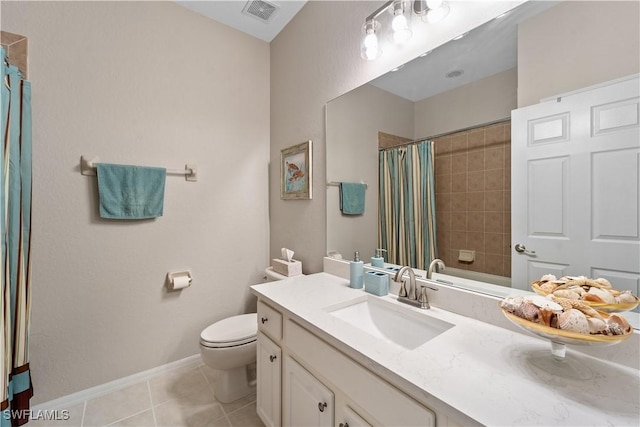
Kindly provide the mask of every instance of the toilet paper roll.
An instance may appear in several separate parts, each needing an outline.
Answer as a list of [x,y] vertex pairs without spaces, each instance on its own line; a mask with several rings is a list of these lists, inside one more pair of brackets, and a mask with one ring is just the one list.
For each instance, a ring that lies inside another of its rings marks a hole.
[[190,286],[190,277],[185,275],[183,276],[177,276],[173,277],[171,284],[173,290],[177,290],[185,288],[189,286]]

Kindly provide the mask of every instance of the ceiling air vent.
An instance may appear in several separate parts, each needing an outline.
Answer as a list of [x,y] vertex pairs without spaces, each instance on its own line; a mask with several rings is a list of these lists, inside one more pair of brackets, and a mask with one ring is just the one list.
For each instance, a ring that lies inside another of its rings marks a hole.
[[270,19],[276,11],[278,7],[272,4],[262,0],[249,0],[245,6],[242,12],[243,14],[251,16],[263,22],[269,22]]

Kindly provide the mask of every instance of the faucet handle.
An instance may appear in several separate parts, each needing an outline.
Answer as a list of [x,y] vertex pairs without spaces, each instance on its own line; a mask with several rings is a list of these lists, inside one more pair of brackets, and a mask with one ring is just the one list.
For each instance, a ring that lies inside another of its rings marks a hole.
[[438,291],[439,289],[431,286],[425,285],[420,285],[420,294],[418,298],[418,302],[420,303],[420,307],[423,309],[429,309],[430,307],[427,294],[427,289],[433,290],[434,291]]
[[398,293],[398,296],[401,297],[407,297],[408,295],[406,288],[406,283],[404,279],[400,277],[400,281],[395,283],[400,283],[400,289]]
[[420,303],[420,307],[423,309],[429,309],[430,307],[426,290],[427,290],[427,286],[420,286],[420,294],[418,300]]

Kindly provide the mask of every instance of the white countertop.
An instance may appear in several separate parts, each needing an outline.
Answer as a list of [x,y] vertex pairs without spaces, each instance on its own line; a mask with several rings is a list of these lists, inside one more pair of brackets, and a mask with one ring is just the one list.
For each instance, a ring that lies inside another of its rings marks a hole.
[[[293,277],[283,281],[251,286],[252,290],[260,298],[293,317],[310,330],[387,380],[404,389],[421,393],[423,401],[428,402],[434,399],[481,424],[507,426],[538,425],[584,426],[593,425],[640,426],[640,376],[638,370],[591,357],[567,348],[567,362],[552,362],[548,341],[495,326],[436,308],[425,311],[403,304],[403,308],[452,323],[454,327],[413,350],[379,339],[331,315],[326,308],[361,298],[365,295],[398,304],[394,296],[377,297],[349,287],[349,281],[324,272],[311,275]],[[538,368],[539,361],[553,368],[579,366],[591,379],[578,380],[550,374],[546,368]]]

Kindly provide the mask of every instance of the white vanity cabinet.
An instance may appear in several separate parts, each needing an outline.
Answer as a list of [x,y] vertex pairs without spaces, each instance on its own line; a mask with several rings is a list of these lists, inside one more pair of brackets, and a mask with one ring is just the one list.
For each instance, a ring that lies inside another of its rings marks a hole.
[[[358,427],[363,426],[436,426],[436,416],[433,411],[381,378],[368,368],[355,361],[296,322],[295,316],[287,317],[260,300],[258,304],[258,361],[257,412],[265,425]],[[446,416],[439,418],[438,426],[449,425]]]
[[276,427],[281,425],[281,415],[282,401],[281,397],[282,371],[282,350],[278,344],[282,338],[282,314],[262,302],[258,302],[258,308],[257,361],[257,396],[256,409],[259,416],[267,427]]
[[[284,340],[288,352],[297,360],[305,364],[325,385],[330,386],[336,397],[336,417],[334,425],[349,424],[347,417],[355,411],[360,423],[381,426],[435,426],[435,413],[419,403],[321,339],[316,336],[289,318],[285,324]],[[284,404],[285,409],[288,403],[285,395]]]
[[274,343],[262,333],[258,331],[257,348],[257,400],[256,405],[257,413],[267,427],[276,427],[281,425],[281,404],[282,352],[279,346]]
[[296,426],[307,426],[330,427],[334,425],[334,393],[292,358],[288,356],[285,361],[284,376],[284,391],[285,425]]
[[343,408],[342,414],[336,414],[336,422],[338,423],[338,427],[371,427],[371,425],[358,414],[354,410],[347,406]]

